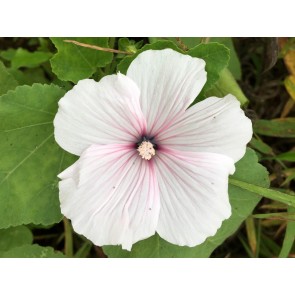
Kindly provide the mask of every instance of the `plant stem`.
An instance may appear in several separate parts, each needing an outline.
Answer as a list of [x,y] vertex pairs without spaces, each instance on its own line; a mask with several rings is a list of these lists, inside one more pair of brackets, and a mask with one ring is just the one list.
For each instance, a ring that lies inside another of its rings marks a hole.
[[68,257],[73,257],[73,240],[72,231],[72,227],[68,219],[64,217],[63,221],[64,225],[65,239],[65,255]]
[[203,37],[201,41],[201,43],[207,44],[208,42],[209,44],[210,38],[211,37]]
[[274,190],[262,187],[252,184],[247,183],[239,180],[229,178],[229,183],[236,186],[249,191],[260,195],[273,200],[281,202],[290,206],[295,207],[295,196],[284,193]]
[[179,46],[183,51],[187,51],[188,49],[188,48],[183,42],[180,37],[176,37],[176,40],[179,45]]
[[62,40],[67,43],[72,43],[79,46],[84,47],[101,51],[116,53],[129,54],[127,55],[134,54],[129,52],[118,50],[117,50],[110,48],[106,48],[94,45],[82,43],[74,40]]

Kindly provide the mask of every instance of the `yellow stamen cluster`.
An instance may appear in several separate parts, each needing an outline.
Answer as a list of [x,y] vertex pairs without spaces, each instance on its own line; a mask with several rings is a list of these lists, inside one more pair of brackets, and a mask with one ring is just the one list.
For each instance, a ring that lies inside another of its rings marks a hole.
[[137,149],[137,150],[142,158],[146,160],[150,160],[154,155],[155,157],[155,150],[152,143],[148,141],[143,141]]

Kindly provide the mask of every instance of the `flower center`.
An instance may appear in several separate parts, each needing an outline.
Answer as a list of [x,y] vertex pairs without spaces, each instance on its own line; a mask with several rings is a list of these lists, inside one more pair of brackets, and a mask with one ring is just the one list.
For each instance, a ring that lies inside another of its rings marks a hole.
[[150,141],[146,140],[143,140],[139,146],[138,146],[137,150],[142,158],[146,160],[150,160],[154,155],[155,157],[155,151],[154,146]]

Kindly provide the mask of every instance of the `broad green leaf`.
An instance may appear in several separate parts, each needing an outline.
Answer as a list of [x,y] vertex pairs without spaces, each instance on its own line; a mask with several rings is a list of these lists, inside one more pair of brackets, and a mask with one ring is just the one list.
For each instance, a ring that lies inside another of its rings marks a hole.
[[4,94],[8,92],[8,90],[12,90],[16,88],[18,86],[18,82],[14,78],[8,71],[5,67],[3,63],[0,60],[0,95]]
[[148,44],[144,46],[135,53],[136,54],[126,56],[118,65],[117,68],[117,70],[124,74],[126,74],[128,68],[131,63],[137,56],[139,54],[144,51],[149,50],[161,50],[166,48],[170,48],[176,51],[181,52],[181,51],[173,42],[169,41],[158,41],[152,44]]
[[[238,98],[242,105],[246,104],[248,101],[235,79],[241,79],[241,66],[233,45],[232,39],[227,37],[222,37],[210,38],[210,43],[207,44],[201,43],[202,38],[196,37],[185,37],[181,38],[181,42],[191,50],[187,51],[190,55],[202,58],[210,65],[205,66],[208,73],[208,81],[198,99],[210,96],[215,96],[222,97],[230,93],[234,95]],[[173,41],[177,46],[181,48],[180,44],[174,36],[166,39]],[[202,52],[198,53],[197,51],[203,50],[205,48],[208,50],[209,56],[205,57]],[[216,44],[224,45],[230,50],[225,53],[225,46],[218,48],[217,50]],[[160,38],[152,38],[153,43],[154,41]],[[212,48],[216,48],[216,52],[214,52]],[[195,55],[190,54],[193,51]],[[226,67],[228,64],[228,70]]]
[[[232,214],[230,218],[224,221],[217,233],[214,237],[210,237],[202,244],[193,248],[176,246],[169,243],[162,239],[157,234],[147,239],[134,244],[131,252],[122,250],[120,246],[107,246],[103,247],[105,253],[110,257],[209,257],[213,251],[215,249],[227,238],[233,234],[238,229],[241,224],[252,212],[255,207],[261,199],[259,195],[252,193],[246,191],[233,185],[229,185],[229,193],[232,210]],[[230,178],[257,184],[267,188],[269,184],[268,174],[265,168],[257,162],[257,157],[254,151],[248,148],[245,155],[236,165],[236,173]]]
[[[206,63],[207,81],[199,97],[204,99],[206,91],[212,88],[215,82],[219,79],[219,75],[222,70],[227,66],[229,59],[229,50],[223,45],[216,43],[211,43],[209,44],[201,44],[188,51],[187,54],[191,55],[192,57],[196,57],[204,59]],[[174,42],[168,41],[158,41],[151,44],[146,45],[139,50],[134,54],[130,56],[126,56],[118,65],[118,70],[125,75],[130,64],[136,57],[140,53],[146,50],[159,50],[167,48],[170,48],[174,50],[185,54]]]
[[5,60],[10,61],[12,60],[15,54],[16,50],[17,49],[13,49],[11,48],[4,51],[1,51],[0,53],[0,57]]
[[230,52],[230,58],[228,66],[228,68],[232,74],[235,79],[240,80],[242,75],[241,66],[238,55],[237,54],[233,43],[232,38],[226,37],[212,37],[214,38],[210,38],[210,42],[217,42],[222,44],[229,48]]
[[18,50],[10,49],[6,52],[5,51],[1,53],[1,56],[7,60],[11,61],[11,67],[17,69],[21,67],[33,68],[38,66],[47,61],[51,58],[52,54],[52,53],[48,52],[44,52],[40,51],[30,52],[28,50],[21,48],[16,49]]
[[0,97],[0,152],[1,156],[0,167],[0,228],[6,228],[10,226],[14,226],[31,223],[47,225],[55,223],[60,221],[62,217],[60,211],[58,196],[58,183],[57,174],[71,164],[76,157],[68,154],[61,149],[55,142],[53,134],[53,126],[52,122],[57,110],[57,102],[64,95],[64,91],[57,86],[53,85],[45,85],[35,84],[32,86],[20,86],[4,95]]
[[220,78],[206,94],[206,96],[212,96],[223,97],[227,95],[227,94],[231,94],[235,96],[240,102],[242,106],[247,105],[248,101],[248,100],[244,94],[240,87],[231,73],[227,68],[224,68],[220,73]]
[[108,38],[104,37],[100,38],[90,38],[86,37],[80,38],[71,38],[63,37],[61,38],[51,38],[51,40],[54,44],[58,51],[51,60],[52,71],[56,74],[59,79],[65,81],[71,81],[77,83],[79,80],[91,77],[97,70],[98,67],[103,67],[110,63],[113,58],[113,54],[109,52],[101,51],[83,47],[71,43],[67,43],[63,41],[67,39],[74,40],[82,43],[94,45],[101,47],[108,48]]
[[[228,37],[214,37],[210,38],[209,43],[213,42],[217,42],[222,44],[226,46],[230,51],[230,58],[229,62],[228,67],[231,73],[233,74],[234,78],[240,80],[241,78],[241,67],[239,59],[235,50],[232,38]],[[203,38],[199,37],[181,37],[180,39],[182,43],[190,49],[200,44]],[[153,43],[159,40],[167,39],[172,41],[179,46],[181,46],[175,37],[171,37],[165,38],[164,37],[158,38],[152,37],[148,39],[151,41],[149,42]]]
[[214,84],[218,81],[220,77],[220,73],[227,67],[229,60],[230,56],[229,49],[223,45],[218,43],[212,43],[204,44],[202,43],[193,48],[188,51],[188,54],[193,57],[197,57],[205,60],[206,64],[205,68],[207,72],[207,81],[200,94],[198,98],[205,98],[206,92],[212,88]]
[[8,251],[2,252],[0,252],[0,257],[5,258],[65,258],[65,257],[62,252],[56,251],[52,248],[50,247],[43,247],[36,244],[32,245],[26,245],[14,248]]
[[23,245],[32,244],[33,240],[33,236],[30,230],[25,226],[16,226],[18,227],[13,227],[5,229],[0,229],[0,252],[7,251],[13,248],[18,247]]
[[19,85],[31,85],[35,83],[48,84],[50,84],[48,80],[45,76],[43,69],[39,67],[39,68],[30,68],[22,70],[12,68],[8,69],[9,73],[12,75]]
[[257,120],[254,124],[254,132],[263,135],[276,137],[280,137],[295,138],[295,118],[281,118],[283,119],[265,120]]

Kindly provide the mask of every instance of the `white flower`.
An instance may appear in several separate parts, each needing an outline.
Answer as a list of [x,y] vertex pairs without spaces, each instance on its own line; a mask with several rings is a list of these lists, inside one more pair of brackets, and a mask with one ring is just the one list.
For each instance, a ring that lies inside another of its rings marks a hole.
[[162,238],[174,244],[180,245],[195,246],[201,243],[208,237],[214,235],[224,219],[232,215],[228,195],[228,175],[234,172],[234,163],[244,156],[246,145],[252,137],[252,123],[244,114],[237,99],[232,95],[228,95],[224,98],[211,97],[187,109],[199,93],[206,81],[205,62],[200,59],[181,54],[170,49],[160,50],[150,50],[139,54],[130,66],[126,76],[121,74],[106,76],[98,82],[88,79],[81,81],[60,100],[59,109],[54,121],[56,140],[62,148],[69,152],[80,156],[79,160],[59,175],[61,179],[59,186],[62,213],[72,221],[73,228],[99,246],[121,244],[124,249],[130,250],[134,243],[158,233]]

